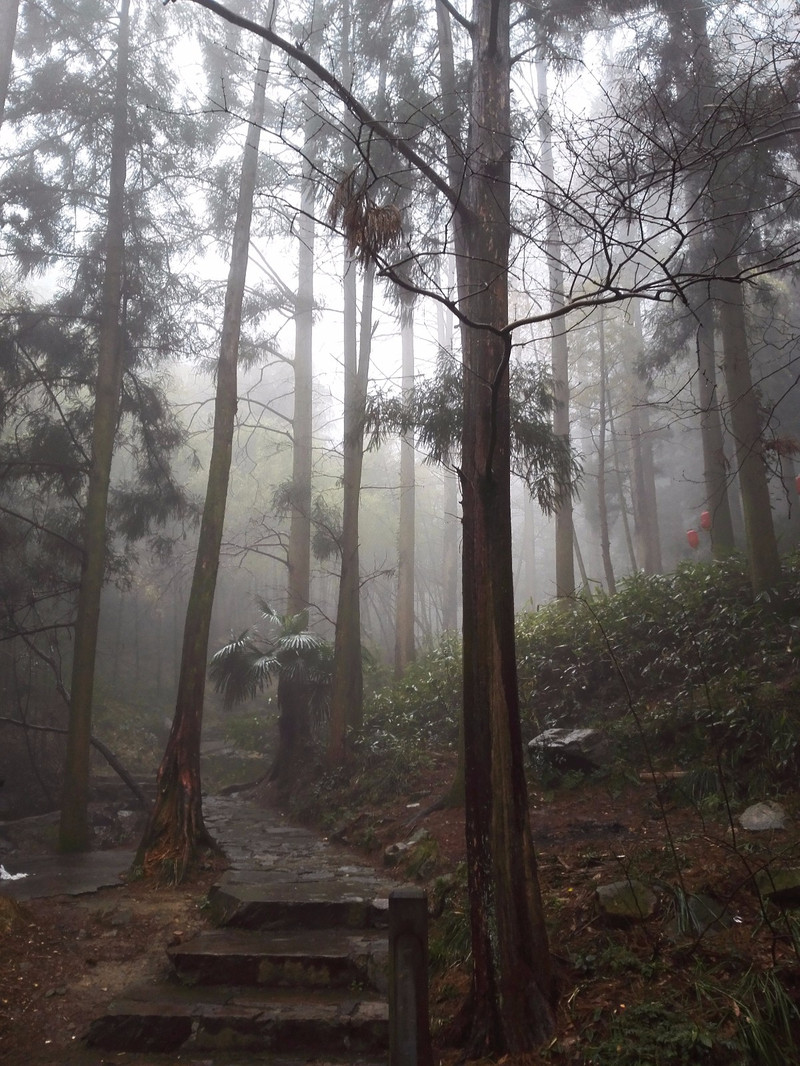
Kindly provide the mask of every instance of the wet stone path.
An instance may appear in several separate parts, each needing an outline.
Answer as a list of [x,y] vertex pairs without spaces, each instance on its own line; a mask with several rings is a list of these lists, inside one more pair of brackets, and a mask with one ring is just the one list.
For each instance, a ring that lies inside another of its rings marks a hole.
[[215,927],[168,951],[173,972],[167,980],[126,990],[92,1025],[87,1038],[89,1046],[105,1052],[147,1053],[212,1066],[258,1063],[338,1063],[363,1066],[388,1062],[387,943],[388,895],[397,884],[382,878],[341,848],[307,830],[289,824],[276,810],[259,808],[236,797],[204,798],[204,815],[208,829],[226,852],[231,865],[208,893],[209,914]]
[[289,824],[283,815],[271,808],[261,808],[236,797],[210,796],[203,799],[203,813],[207,828],[226,853],[232,871],[251,870],[271,870],[295,875],[301,879],[327,877],[355,878],[377,884],[374,872],[370,867],[354,864],[352,854],[311,831]]

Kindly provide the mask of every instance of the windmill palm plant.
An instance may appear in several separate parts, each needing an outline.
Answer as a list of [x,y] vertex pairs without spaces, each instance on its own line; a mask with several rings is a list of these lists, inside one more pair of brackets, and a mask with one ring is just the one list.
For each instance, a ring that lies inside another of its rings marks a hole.
[[328,718],[328,699],[332,672],[333,650],[331,644],[308,630],[308,614],[280,615],[266,602],[259,599],[257,603],[261,614],[261,626],[250,627],[217,651],[211,660],[209,674],[216,691],[222,693],[224,706],[227,710],[277,685],[275,694],[279,715],[279,733],[277,750],[271,767],[262,780],[274,781],[280,790],[288,789],[299,759],[309,749],[315,732]]

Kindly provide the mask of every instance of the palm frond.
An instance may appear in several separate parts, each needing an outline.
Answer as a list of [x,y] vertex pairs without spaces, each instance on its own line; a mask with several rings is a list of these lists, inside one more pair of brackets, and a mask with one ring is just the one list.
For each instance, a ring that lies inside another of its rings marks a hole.
[[258,636],[257,631],[248,629],[218,650],[212,658],[209,667],[209,675],[216,691],[222,693],[225,708],[229,709],[234,705],[252,698],[261,691],[265,683],[264,676],[254,669],[254,665],[262,658],[255,641]]
[[222,659],[242,648],[252,645],[253,641],[258,635],[257,631],[253,627],[249,627],[236,637],[232,637],[230,641],[216,652],[212,659]]
[[270,624],[274,629],[278,631],[277,636],[273,638],[277,644],[285,635],[297,633],[307,630],[308,622],[308,612],[304,611],[294,614],[281,615],[264,599],[257,597],[256,601],[260,611],[262,619]]
[[264,634],[255,628],[247,629],[232,639],[215,653],[209,665],[209,675],[216,691],[222,693],[225,709],[256,696],[276,680],[295,680],[308,687],[307,696],[312,714],[323,718],[332,671],[332,647],[329,642],[307,629],[308,612],[282,616],[265,600],[260,598],[256,600],[262,619],[266,624]]
[[251,668],[259,691],[268,685],[281,670],[281,661],[273,654],[262,655],[253,661]]
[[263,619],[278,627],[282,625],[283,619],[269,603],[261,597],[256,597],[256,603]]
[[301,655],[308,653],[323,646],[325,642],[318,636],[308,631],[304,631],[284,634],[275,642],[276,651],[283,653],[294,653]]

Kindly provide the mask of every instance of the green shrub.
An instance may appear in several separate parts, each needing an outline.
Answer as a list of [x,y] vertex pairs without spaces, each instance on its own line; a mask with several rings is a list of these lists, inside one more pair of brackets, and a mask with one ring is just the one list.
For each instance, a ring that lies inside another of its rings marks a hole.
[[711,676],[718,682],[744,675],[749,681],[760,680],[797,662],[800,621],[792,616],[799,602],[800,568],[796,557],[787,561],[781,598],[753,598],[744,560],[736,556],[722,562],[681,564],[674,573],[665,575],[636,574],[622,581],[615,597],[603,593],[574,599],[569,605],[553,604],[534,614],[521,614],[516,630],[522,716],[531,734],[554,724],[585,724],[588,709],[596,722],[603,715],[610,721],[627,713],[631,701],[638,704],[662,698],[668,690],[673,704],[684,701],[693,706]]
[[403,751],[411,756],[420,749],[432,750],[453,747],[457,739],[462,700],[462,665],[460,640],[449,634],[436,648],[421,657],[407,669],[402,679],[374,689],[365,699],[365,737],[373,754]]
[[227,713],[221,723],[224,730],[225,742],[242,752],[255,752],[263,754],[270,750],[274,737],[277,710],[271,705],[272,701],[267,699],[265,711],[261,713]]

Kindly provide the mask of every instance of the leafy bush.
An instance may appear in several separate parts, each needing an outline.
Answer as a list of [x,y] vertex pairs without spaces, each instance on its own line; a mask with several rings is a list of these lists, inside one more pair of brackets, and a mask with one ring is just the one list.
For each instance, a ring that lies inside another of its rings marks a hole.
[[791,676],[779,686],[771,681],[758,682],[754,673],[733,668],[682,700],[672,699],[646,707],[640,718],[642,734],[628,736],[627,755],[642,761],[644,746],[651,752],[668,752],[671,759],[690,769],[690,776],[680,785],[689,799],[701,803],[709,795],[719,794],[722,775],[729,798],[744,798],[748,795],[764,796],[793,785],[800,773],[800,676]]
[[462,666],[460,641],[449,634],[438,646],[409,666],[401,680],[375,689],[365,700],[365,736],[372,752],[404,751],[411,756],[420,749],[430,750],[453,747],[457,739],[462,699]]
[[673,704],[685,701],[696,707],[698,693],[712,676],[717,682],[743,675],[752,683],[797,660],[798,621],[790,616],[797,609],[800,574],[797,557],[786,562],[785,586],[777,596],[753,599],[745,563],[738,555],[722,562],[681,564],[672,575],[635,575],[625,579],[614,597],[602,593],[573,600],[568,606],[553,604],[535,614],[521,615],[517,629],[518,664],[523,715],[530,730],[537,732],[553,723],[584,724],[589,706],[595,720],[601,707],[609,720],[626,713],[631,700],[641,703],[662,698],[668,690]]
[[266,700],[266,712],[255,714],[251,713],[229,714],[223,720],[225,741],[239,751],[264,753],[269,750],[272,744],[277,716],[277,710],[271,708],[272,700]]
[[[695,802],[721,802],[723,777],[728,796],[784,787],[800,770],[800,680],[790,681],[800,656],[800,555],[786,561],[784,585],[777,595],[753,598],[745,562],[737,556],[718,563],[682,563],[672,575],[635,575],[622,582],[615,597],[600,593],[517,617],[517,653],[523,731],[531,736],[552,725],[604,724],[618,735],[620,754],[640,766],[650,751],[686,766],[692,774],[680,785]],[[311,801],[323,807],[338,790],[349,790],[347,803],[375,802],[408,789],[410,780],[439,752],[456,748],[462,701],[461,641],[451,635],[409,667],[401,680],[387,680],[374,665],[367,675],[363,734],[353,742],[356,760],[346,782],[316,771]]]

